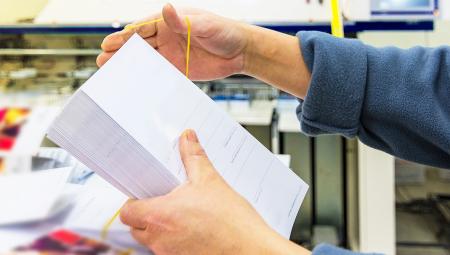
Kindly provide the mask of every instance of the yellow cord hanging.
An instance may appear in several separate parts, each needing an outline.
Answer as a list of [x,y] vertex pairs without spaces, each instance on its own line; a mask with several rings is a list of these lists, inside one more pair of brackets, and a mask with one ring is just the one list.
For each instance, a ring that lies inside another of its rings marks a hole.
[[[186,54],[185,59],[186,57],[186,64],[185,62],[186,67],[185,74],[188,79],[189,71],[190,56],[191,36],[191,24],[189,19],[186,15],[185,21],[187,26],[187,39]],[[121,208],[115,212],[113,216],[109,219],[103,227],[101,233],[101,238],[102,240],[106,240],[111,226],[120,214],[120,212],[122,208]],[[135,24],[130,24],[126,25],[124,29],[127,30],[131,30],[137,28],[141,26],[147,25],[163,21],[163,18],[155,19],[156,20],[147,21]]]
[[331,8],[332,14],[331,21],[332,35],[337,36],[335,37],[343,38],[344,36],[344,32],[342,20],[342,17],[339,4],[339,0],[331,0]]

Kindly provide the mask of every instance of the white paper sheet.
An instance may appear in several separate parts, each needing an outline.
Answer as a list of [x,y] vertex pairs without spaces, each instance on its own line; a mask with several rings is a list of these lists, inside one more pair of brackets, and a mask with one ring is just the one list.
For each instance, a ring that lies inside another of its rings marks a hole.
[[66,201],[61,200],[66,181],[72,168],[60,168],[58,169],[46,170],[30,173],[4,176],[0,176],[0,203],[1,207],[0,216],[0,225],[8,225],[31,222],[42,220],[51,216],[63,209]]
[[[99,234],[109,219],[113,216],[115,212],[121,208],[123,204],[127,201],[128,197],[119,191],[103,179],[96,175],[95,175],[83,185],[81,193],[77,198],[72,209],[65,222],[64,227],[76,230],[82,230],[95,231]],[[118,218],[111,226],[110,231],[124,231],[128,232],[129,228],[121,223]]]
[[291,157],[291,155],[287,154],[276,154],[277,157],[285,166],[290,167]]
[[187,128],[194,129],[213,164],[229,184],[249,201],[275,230],[288,237],[301,203],[308,188],[306,184],[260,143],[181,73],[142,39],[135,34],[103,67],[86,82],[70,101],[49,131],[49,137],[128,196],[143,198],[167,193],[186,179],[186,174],[179,155],[178,144],[179,135]]
[[[65,220],[63,227],[77,232],[82,233],[95,239],[100,239],[102,231],[105,225],[111,218],[117,210],[119,210],[128,199],[126,196],[103,179],[97,175],[93,175],[83,186],[79,195],[76,200],[72,209]],[[129,227],[125,225],[117,218],[111,225],[108,231],[107,241],[117,246],[125,248],[132,248],[137,251],[144,251],[147,249],[135,241],[130,234]]]

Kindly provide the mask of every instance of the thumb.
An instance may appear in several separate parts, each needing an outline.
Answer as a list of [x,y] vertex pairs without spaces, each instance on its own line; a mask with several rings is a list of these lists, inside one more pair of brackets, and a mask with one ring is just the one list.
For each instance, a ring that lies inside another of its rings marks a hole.
[[165,22],[173,32],[180,34],[184,34],[187,32],[187,28],[184,23],[184,22],[177,13],[174,7],[170,4],[167,4],[163,7],[162,14]]
[[208,24],[207,16],[194,13],[195,12],[191,10],[190,15],[179,15],[174,7],[170,4],[167,4],[163,7],[162,14],[164,21],[171,30],[175,33],[185,35],[187,34],[188,26],[187,22],[190,22],[192,35],[199,36],[207,36],[210,30]]
[[208,176],[217,174],[214,169],[199,141],[197,136],[193,130],[188,129],[184,131],[180,138],[179,145],[181,158],[185,167],[187,176],[190,181],[194,182],[198,182]]

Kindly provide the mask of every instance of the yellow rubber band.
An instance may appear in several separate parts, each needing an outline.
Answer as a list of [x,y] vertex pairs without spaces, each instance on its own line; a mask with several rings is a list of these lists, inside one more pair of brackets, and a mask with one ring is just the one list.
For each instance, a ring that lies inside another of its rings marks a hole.
[[186,68],[185,75],[188,79],[189,75],[189,69],[190,57],[190,53],[191,35],[191,24],[189,19],[186,15],[185,21],[186,19],[187,31],[187,40],[186,57]]
[[122,207],[118,209],[114,214],[106,223],[103,227],[101,233],[101,238],[104,242],[107,239],[110,228],[113,223],[119,215],[121,211]]
[[[186,60],[185,75],[188,79],[189,77],[189,69],[190,57],[191,37],[191,24],[189,19],[186,15],[185,20],[187,27],[187,39],[186,54],[185,58]],[[163,18],[159,18],[159,19],[152,20],[139,23],[135,24],[130,24],[126,25],[124,29],[127,30],[132,30],[142,26],[160,22],[164,20]]]
[[[186,59],[186,69],[185,74],[188,79],[189,71],[190,56],[191,38],[191,24],[189,19],[186,15],[185,22],[186,20],[187,30],[187,34]],[[106,240],[111,226],[120,214],[122,208],[119,208],[114,214],[106,223],[103,227],[101,233],[101,238],[102,240]],[[130,24],[126,25],[124,29],[127,30],[131,30],[139,27],[142,26],[159,22],[164,20],[162,18],[149,21],[148,21],[135,24]]]
[[152,20],[138,23],[136,24],[130,24],[126,25],[124,29],[127,30],[131,30],[142,26],[151,24],[161,22],[159,21],[163,21],[163,18],[159,18],[159,19]]

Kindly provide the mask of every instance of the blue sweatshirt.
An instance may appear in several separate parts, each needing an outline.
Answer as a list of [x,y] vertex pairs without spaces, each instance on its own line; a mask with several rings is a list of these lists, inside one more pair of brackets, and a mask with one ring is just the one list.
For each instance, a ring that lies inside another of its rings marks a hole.
[[393,47],[375,48],[364,44],[357,40],[336,38],[328,34],[317,32],[299,32],[300,44],[304,60],[312,75],[308,94],[297,110],[303,132],[309,135],[332,134],[339,134],[349,137],[357,137],[367,145],[386,152],[400,158],[428,165],[450,169],[450,47],[446,46],[435,48],[416,47],[406,50]]
[[[317,32],[298,32],[300,44],[304,60],[312,75],[309,89],[305,99],[301,100],[297,112],[301,125],[302,132],[312,136],[324,134],[339,134],[349,138],[356,137],[369,146],[386,152],[400,158],[433,166],[450,169],[450,47],[427,48],[417,47],[406,50],[393,47],[375,48],[364,44],[357,40],[336,38],[328,34]],[[317,251],[313,254],[349,254],[326,246],[326,253]]]

